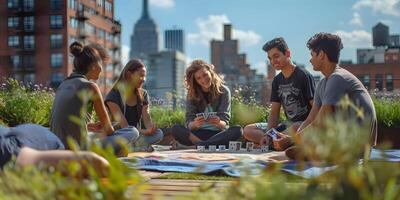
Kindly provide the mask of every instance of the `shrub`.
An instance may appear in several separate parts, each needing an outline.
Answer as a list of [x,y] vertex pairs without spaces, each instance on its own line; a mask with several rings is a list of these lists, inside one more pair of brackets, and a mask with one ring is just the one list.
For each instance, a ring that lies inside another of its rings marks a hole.
[[176,124],[179,124],[184,125],[185,123],[185,110],[181,107],[177,107],[174,111],[172,108],[168,108],[159,106],[151,106],[150,113],[151,116],[154,123],[160,128],[171,127]]
[[376,99],[375,97],[374,101],[374,105],[376,110],[377,119],[379,124],[382,125],[389,127],[400,127],[400,103],[399,99],[387,99],[381,98],[383,99]]
[[11,126],[15,126],[19,124],[28,123],[33,123],[48,126],[49,124],[51,109],[54,98],[54,95],[51,89],[37,85],[24,85],[13,79],[7,79],[2,85],[0,89],[0,118],[7,124]]

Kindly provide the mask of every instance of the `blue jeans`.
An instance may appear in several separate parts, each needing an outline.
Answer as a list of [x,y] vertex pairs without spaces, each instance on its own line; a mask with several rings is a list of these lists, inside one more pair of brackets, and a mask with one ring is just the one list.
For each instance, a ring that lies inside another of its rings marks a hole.
[[157,129],[155,133],[152,135],[140,135],[140,138],[138,139],[142,140],[149,145],[156,144],[162,140],[164,135],[161,129]]
[[139,137],[139,132],[136,128],[132,126],[127,127],[116,130],[113,134],[101,139],[100,141],[104,148],[105,147],[111,145],[114,150],[114,151],[117,155],[121,151],[124,144],[123,143],[127,144],[128,145],[137,141]]

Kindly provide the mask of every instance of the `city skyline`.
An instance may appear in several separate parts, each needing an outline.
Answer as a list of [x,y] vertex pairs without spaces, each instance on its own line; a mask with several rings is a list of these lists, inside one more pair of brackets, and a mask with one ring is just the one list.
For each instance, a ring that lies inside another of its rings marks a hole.
[[[383,22],[390,27],[390,34],[400,34],[400,27],[398,21],[400,17],[400,0],[353,0],[349,1],[343,0],[316,2],[305,0],[300,4],[292,0],[288,0],[276,2],[256,0],[250,1],[241,0],[229,1],[216,1],[204,0],[200,1],[166,0],[149,0],[149,12],[160,28],[160,33],[175,27],[182,29],[186,32],[186,53],[189,59],[199,58],[210,62],[210,40],[215,39],[222,39],[222,24],[229,23],[236,27],[233,31],[233,38],[240,39],[240,52],[248,55],[249,64],[260,73],[266,74],[264,63],[266,59],[265,53],[261,50],[261,46],[268,40],[280,36],[286,39],[293,56],[293,60],[308,67],[312,66],[308,61],[310,57],[306,44],[307,40],[314,34],[318,32],[330,32],[339,34],[342,38],[345,47],[342,52],[341,59],[356,62],[356,48],[372,48],[371,28],[379,22]],[[120,20],[122,24],[122,40],[123,62],[126,62],[129,52],[130,37],[134,24],[141,16],[142,1],[118,0],[115,6],[116,19]],[[160,35],[160,45],[164,40],[164,36]]]

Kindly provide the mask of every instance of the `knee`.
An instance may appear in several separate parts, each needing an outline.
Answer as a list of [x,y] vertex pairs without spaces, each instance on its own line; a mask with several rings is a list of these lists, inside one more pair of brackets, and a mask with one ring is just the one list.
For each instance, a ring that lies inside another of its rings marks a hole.
[[126,138],[129,138],[129,142],[133,142],[138,140],[139,136],[139,130],[135,127],[131,126],[133,127],[128,127],[129,129],[130,130],[126,132],[128,133],[126,133],[128,137]]
[[183,126],[179,124],[175,124],[171,129],[172,135],[174,136],[180,132],[186,128],[184,127]]
[[254,125],[252,124],[245,126],[243,130],[243,136],[247,139],[249,136],[250,138],[252,134],[254,129]]
[[239,125],[233,125],[235,126],[231,126],[230,129],[232,132],[240,136],[242,135],[243,131],[242,127]]
[[163,131],[161,129],[157,129],[154,135],[155,135],[155,136],[157,140],[157,142],[161,141],[163,139],[164,135]]

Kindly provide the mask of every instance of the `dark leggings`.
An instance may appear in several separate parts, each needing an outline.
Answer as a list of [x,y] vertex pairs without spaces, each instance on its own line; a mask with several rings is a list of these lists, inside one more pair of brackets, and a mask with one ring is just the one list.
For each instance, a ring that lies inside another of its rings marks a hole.
[[[180,143],[184,145],[189,145],[187,146],[194,145],[206,146],[211,145],[229,145],[229,141],[235,141],[237,140],[241,137],[242,133],[242,129],[241,127],[237,125],[229,127],[229,128],[222,131],[217,131],[202,129],[191,131],[187,128],[186,128],[181,125],[176,125],[172,127],[172,134],[176,140]],[[194,144],[189,140],[189,136],[191,132],[193,134],[197,137],[202,141]]]

